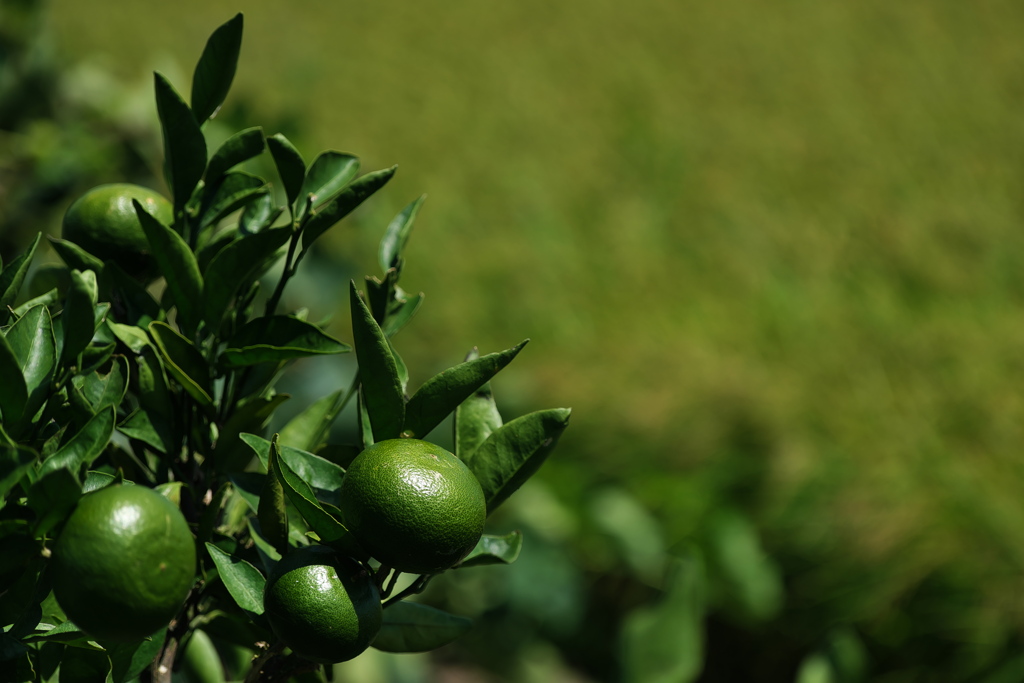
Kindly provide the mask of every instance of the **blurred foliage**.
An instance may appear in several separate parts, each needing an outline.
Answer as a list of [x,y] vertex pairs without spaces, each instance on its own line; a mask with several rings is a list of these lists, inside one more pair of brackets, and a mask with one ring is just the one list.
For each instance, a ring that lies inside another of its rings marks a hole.
[[[417,345],[395,342],[411,365],[430,371],[442,348],[495,350],[524,329],[533,339],[515,378],[494,390],[522,410],[550,394],[575,407],[573,433],[501,523],[535,532],[512,571],[480,570],[455,592],[435,585],[427,599],[479,620],[473,635],[428,661],[451,680],[625,680],[636,618],[673,597],[668,568],[700,558],[706,605],[702,681],[1019,681],[1024,612],[1016,596],[1024,568],[1022,344],[1024,340],[1024,156],[1022,4],[1004,0],[867,0],[858,3],[687,1],[486,4],[387,0],[382,3],[247,3],[247,44],[235,92],[254,95],[263,79],[285,84],[251,105],[301,125],[285,131],[302,149],[348,146],[374,167],[403,164],[386,197],[355,221],[374,228],[337,235],[307,290],[319,315],[345,299],[337,275],[347,261],[371,262],[378,227],[423,187],[429,190],[406,279],[427,291]],[[47,194],[47,178],[93,185],[112,167],[153,169],[152,132],[135,130],[110,91],[96,99],[70,97],[96,83],[140,83],[154,66],[174,73],[168,54],[195,54],[206,29],[240,8],[225,0],[156,5],[53,0],[42,39],[3,16],[3,79],[4,106],[0,134],[0,240],[17,230],[55,229],[68,190]],[[381,658],[345,680],[427,680],[427,660]],[[294,376],[290,392],[344,381],[344,371],[316,366]],[[295,113],[289,104],[310,83],[323,95],[317,107]],[[67,122],[98,113],[85,135]],[[3,0],[4,13],[27,4]]]

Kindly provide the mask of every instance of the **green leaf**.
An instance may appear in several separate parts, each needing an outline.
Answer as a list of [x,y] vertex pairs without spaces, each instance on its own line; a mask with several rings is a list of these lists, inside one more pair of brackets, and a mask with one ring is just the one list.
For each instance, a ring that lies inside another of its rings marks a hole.
[[277,444],[272,444],[267,476],[260,496],[257,513],[263,535],[270,544],[282,555],[286,553],[288,548],[288,519],[285,501],[285,493],[281,478],[278,472],[278,460],[274,455]]
[[212,388],[209,368],[201,352],[189,341],[164,322],[152,322],[148,328],[162,357],[164,366],[196,401],[201,406],[209,411],[213,410]]
[[397,653],[430,651],[452,642],[467,632],[471,627],[472,621],[420,603],[401,601],[390,605],[384,610],[382,628],[372,644],[374,648],[387,652]]
[[0,508],[8,492],[17,485],[37,461],[39,455],[26,446],[0,443]]
[[555,446],[559,437],[568,425],[571,409],[560,408],[534,412],[515,419],[495,431],[473,452],[467,455],[464,461],[477,477],[482,487],[487,501],[488,513],[494,510],[536,472]]
[[261,195],[269,194],[269,186],[262,178],[245,172],[235,171],[227,174],[213,184],[206,187],[203,193],[203,199],[199,211],[199,228],[202,230],[214,225],[233,212],[251,202]]
[[400,436],[405,419],[405,402],[402,382],[397,361],[389,343],[365,303],[359,295],[354,280],[350,284],[350,300],[354,345],[360,370],[363,397],[375,440],[380,441]]
[[708,569],[713,572],[717,582],[724,584],[728,593],[725,605],[739,611],[743,618],[766,622],[776,616],[783,607],[784,599],[783,581],[778,568],[762,547],[757,529],[746,516],[734,509],[727,507],[717,510],[706,522],[705,532],[708,537]]
[[111,671],[112,683],[128,683],[138,678],[141,673],[150,665],[160,652],[163,647],[165,640],[166,629],[162,629],[140,642],[109,644],[104,645],[111,660]]
[[38,233],[29,248],[20,254],[0,272],[0,324],[5,324],[9,318],[8,307],[13,307],[16,301],[40,240],[42,233]]
[[129,438],[139,440],[152,448],[156,451],[168,455],[176,454],[175,444],[168,421],[164,416],[139,408],[128,416],[122,423],[117,426],[117,430]]
[[343,353],[351,351],[351,347],[324,333],[319,327],[294,317],[277,315],[254,319],[243,326],[229,341],[221,356],[221,362],[227,367],[240,367],[268,362],[278,362],[293,358]]
[[133,482],[123,480],[119,481],[118,477],[108,473],[92,470],[87,471],[87,472],[81,488],[81,493],[84,494],[107,487],[116,483],[121,483],[132,486]]
[[233,18],[216,29],[208,40],[194,72],[192,85],[191,100],[195,120],[201,124],[214,116],[226,97],[235,74],[241,45],[243,29],[243,14],[238,12]]
[[[20,369],[16,374],[4,375],[3,385],[11,381],[15,392],[19,392],[21,385],[18,381],[17,375],[22,377],[26,391],[26,399],[18,411],[12,410],[10,418],[16,420],[15,412],[20,412],[22,419],[26,422],[31,419],[47,400],[51,391],[56,365],[57,352],[51,319],[48,310],[42,305],[30,310],[8,329],[5,339]],[[88,323],[90,330],[93,323],[91,316]]]
[[327,511],[316,498],[310,487],[278,454],[276,443],[272,441],[268,472],[276,473],[288,498],[308,524],[311,530],[315,532],[324,543],[335,543],[348,536],[348,531],[338,520]]
[[193,336],[201,319],[204,286],[202,277],[194,254],[182,237],[149,214],[137,200],[133,200],[135,209],[150,246],[153,255],[167,282],[167,287],[171,294],[178,311],[178,322],[186,336]]
[[275,207],[273,198],[269,193],[258,197],[253,201],[246,205],[239,219],[239,231],[244,234],[253,234],[263,231],[274,223],[283,211],[283,207]]
[[23,316],[28,310],[37,306],[51,306],[55,304],[59,301],[59,294],[57,289],[53,288],[43,294],[28,300],[16,308],[13,309],[14,317],[19,318]]
[[517,559],[522,547],[523,538],[521,532],[517,530],[503,536],[484,535],[473,549],[457,566],[462,568],[494,564],[510,564]]
[[44,537],[47,532],[66,517],[76,505],[81,493],[81,485],[73,472],[65,467],[47,472],[29,488],[27,500],[29,507],[36,513],[37,519],[33,533],[38,537]]
[[704,570],[698,557],[691,556],[674,561],[672,565],[665,595],[659,604],[634,610],[626,619],[621,636],[622,658],[625,683],[688,683],[697,679],[703,669],[705,589]]
[[4,381],[0,382],[0,411],[3,417],[3,422],[9,426],[20,420],[25,410],[28,400],[28,388],[21,369],[21,364],[4,335],[0,335],[0,377],[4,377]]
[[316,239],[350,213],[366,199],[386,184],[393,176],[397,167],[373,172],[364,175],[349,184],[340,194],[317,211],[308,216],[302,232],[303,254]]
[[109,442],[114,430],[115,420],[115,408],[111,406],[92,417],[69,441],[43,462],[39,470],[40,477],[58,469],[66,468],[77,473],[81,467],[90,465],[104,450]]
[[261,154],[266,147],[265,138],[261,127],[252,127],[238,132],[227,139],[212,156],[207,166],[206,173],[206,181],[210,184],[216,183],[220,177],[235,166]]
[[62,239],[51,237],[49,239],[54,249],[68,267],[70,269],[77,269],[81,271],[90,271],[99,272],[104,268],[104,264],[102,260],[87,252],[75,243]]
[[234,600],[245,611],[255,615],[263,615],[263,594],[266,580],[257,568],[244,560],[223,551],[211,543],[205,543],[206,547],[211,558],[217,567],[221,579]]
[[357,174],[359,169],[359,159],[352,155],[334,151],[325,151],[316,157],[306,172],[303,182],[296,198],[298,205],[294,207],[297,221],[305,217],[307,206],[315,210],[336,197]]
[[422,292],[411,298],[404,298],[404,292],[402,298],[395,299],[389,308],[382,329],[386,336],[390,338],[399,332],[413,317],[421,305],[424,299],[424,295]]
[[71,281],[62,315],[62,323],[64,331],[64,341],[61,352],[61,364],[65,366],[75,365],[79,354],[88,346],[95,332],[95,306],[97,299],[96,274],[92,271],[82,272],[76,269],[71,271]]
[[306,165],[300,153],[283,134],[278,133],[267,138],[266,142],[273,158],[284,187],[289,206],[294,206],[303,184],[306,172]]
[[119,355],[114,360],[107,374],[101,374],[97,371],[74,378],[75,385],[90,405],[94,414],[110,406],[119,406],[127,390],[129,371],[127,359]]
[[614,548],[636,576],[650,585],[657,585],[660,580],[666,553],[666,545],[661,526],[651,513],[635,498],[623,489],[609,486],[595,492],[589,504],[590,516],[596,526],[610,538]]
[[[278,457],[299,477],[310,486],[327,492],[335,491],[340,487],[344,477],[344,471],[340,466],[317,455],[298,448],[282,445],[278,434]],[[263,464],[269,465],[271,442],[254,434],[242,434],[241,439],[253,449]]]
[[288,225],[250,235],[245,235],[228,244],[213,257],[206,271],[205,305],[204,310],[205,319],[212,330],[218,330],[222,318],[236,292],[240,287],[249,283],[270,266],[277,256],[277,250],[288,241],[292,233]]
[[187,203],[205,171],[207,159],[206,143],[198,121],[192,111],[163,75],[157,72],[154,76],[157,109],[162,131],[165,157],[165,168],[168,184],[172,190],[175,215],[179,214]]
[[[502,426],[503,422],[499,412],[489,383],[483,385],[462,403],[455,411],[453,427],[454,454],[461,459],[464,459],[476,450],[494,431]],[[467,356],[467,361],[479,357],[475,348]]]
[[343,388],[316,401],[289,421],[279,432],[279,443],[284,447],[292,447],[308,451],[317,451],[325,442],[331,427],[350,397]]
[[403,432],[416,438],[423,438],[460,405],[514,359],[529,340],[525,340],[513,348],[467,361],[442,372],[426,381],[406,405]]
[[391,221],[379,246],[378,259],[384,273],[394,267],[400,275],[402,267],[402,253],[409,237],[414,219],[420,207],[426,199],[426,195],[422,195],[407,206]]

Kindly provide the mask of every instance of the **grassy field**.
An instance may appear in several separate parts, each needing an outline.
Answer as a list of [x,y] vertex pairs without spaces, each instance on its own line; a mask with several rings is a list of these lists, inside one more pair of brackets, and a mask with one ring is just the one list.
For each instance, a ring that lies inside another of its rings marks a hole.
[[[722,505],[748,514],[784,578],[785,602],[776,619],[794,650],[811,650],[820,631],[843,623],[857,629],[873,661],[872,681],[967,681],[1004,672],[1024,634],[1024,606],[1019,593],[1024,567],[1024,394],[1024,80],[1024,4],[1002,0],[815,2],[536,2],[231,3],[215,0],[156,3],[52,1],[54,44],[68,60],[97,62],[125,82],[146,84],[154,66],[183,83],[210,30],[240,9],[246,12],[246,38],[234,97],[285,126],[307,156],[327,147],[358,153],[367,169],[400,164],[399,175],[368,211],[330,243],[339,260],[368,270],[378,234],[389,217],[422,192],[430,194],[414,234],[406,282],[427,291],[427,307],[397,345],[421,381],[476,345],[489,352],[531,336],[532,343],[496,386],[515,412],[560,404],[574,407],[573,424],[545,475],[545,494],[587,534],[592,491],[609,484],[629,493],[657,518],[670,547],[701,537],[703,522]],[[609,567],[587,554],[585,539],[578,555],[593,586]]]

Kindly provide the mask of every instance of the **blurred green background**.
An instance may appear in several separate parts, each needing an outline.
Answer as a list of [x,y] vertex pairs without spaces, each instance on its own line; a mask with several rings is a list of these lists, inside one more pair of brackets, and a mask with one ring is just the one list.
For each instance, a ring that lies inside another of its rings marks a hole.
[[[285,132],[308,158],[329,147],[359,154],[367,171],[399,163],[396,179],[329,240],[291,302],[338,318],[333,331],[346,340],[346,279],[376,270],[375,246],[388,219],[423,191],[429,195],[413,232],[403,284],[427,293],[425,308],[396,342],[417,383],[459,360],[473,345],[488,353],[533,338],[523,355],[494,382],[506,418],[543,407],[572,406],[573,420],[554,457],[494,523],[527,531],[523,557],[510,568],[468,571],[436,586],[426,599],[478,620],[471,636],[428,657],[369,655],[334,672],[340,681],[594,681],[1005,682],[1024,681],[1024,361],[1024,3],[1002,0],[773,0],[516,3],[184,0],[175,3],[0,0],[0,247],[23,231],[55,230],[74,194],[102,181],[162,182],[150,72],[160,68],[183,93],[209,32],[240,10],[247,14],[242,59],[222,125]],[[332,391],[341,370],[320,363],[297,367],[288,389],[304,401]]]

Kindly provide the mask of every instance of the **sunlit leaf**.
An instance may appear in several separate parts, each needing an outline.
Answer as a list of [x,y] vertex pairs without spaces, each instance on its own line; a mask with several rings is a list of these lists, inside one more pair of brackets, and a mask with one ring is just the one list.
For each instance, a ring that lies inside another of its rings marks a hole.
[[228,348],[223,351],[221,361],[226,367],[239,367],[261,363],[282,361],[293,358],[343,353],[351,351],[351,347],[324,333],[319,327],[294,317],[277,315],[254,319],[242,327],[228,342]]
[[243,25],[243,15],[239,12],[233,18],[216,29],[208,40],[193,75],[191,99],[195,120],[201,124],[215,115],[226,97],[234,77],[242,41]]
[[308,451],[317,451],[324,443],[332,425],[349,398],[344,389],[339,390],[316,401],[289,421],[279,432],[279,443],[283,446],[288,446]]
[[427,380],[406,404],[403,432],[415,438],[423,438],[461,404],[515,358],[528,341],[527,340],[510,349],[470,360],[450,368]]
[[99,412],[93,417],[65,444],[50,457],[42,463],[39,472],[40,477],[58,469],[66,468],[76,473],[81,467],[90,465],[103,451],[109,442],[114,430],[115,420],[115,407],[111,407]]
[[205,172],[207,157],[206,143],[198,121],[189,107],[165,77],[158,72],[154,76],[157,110],[163,137],[167,181],[172,190],[176,215],[182,210]]
[[166,280],[167,286],[177,308],[179,325],[187,336],[193,336],[202,317],[203,287],[203,278],[194,254],[182,237],[149,214],[136,199],[132,201],[150,246],[153,256]]
[[375,440],[379,441],[399,437],[405,418],[405,402],[399,368],[390,344],[357,291],[355,283],[351,281],[350,300],[354,345],[360,370],[363,398]]
[[209,410],[213,408],[212,389],[209,368],[200,351],[187,339],[164,322],[152,322],[148,328],[161,355],[164,366],[196,401],[201,406]]
[[[285,502],[285,491],[278,470],[278,460],[272,455],[269,460],[268,473],[261,492],[257,509],[257,515],[264,538],[282,555],[287,552],[288,544],[288,517]],[[272,452],[276,446],[271,445]]]
[[210,159],[206,171],[206,183],[216,183],[220,177],[235,166],[261,154],[265,148],[265,138],[261,127],[252,127],[238,132],[227,139],[217,150]]
[[8,307],[13,307],[19,295],[22,285],[31,265],[33,257],[40,240],[42,233],[38,233],[29,247],[8,264],[0,273],[0,324],[5,324],[9,318]]
[[359,159],[352,155],[334,151],[325,151],[316,157],[309,167],[297,196],[296,219],[300,221],[305,215],[307,205],[315,210],[336,197],[357,174],[359,169]]
[[[475,451],[494,431],[502,426],[503,422],[499,412],[489,383],[482,386],[458,406],[454,414],[453,429],[454,452],[459,458],[463,458]],[[474,348],[467,356],[467,362],[480,356]]]
[[253,201],[260,195],[269,194],[270,188],[263,179],[251,174],[235,170],[225,175],[204,190],[204,198],[199,210],[199,228],[203,230],[214,225],[233,212]]
[[534,412],[515,419],[495,431],[474,451],[464,456],[464,461],[477,477],[484,491],[489,513],[513,493],[531,476],[536,472],[553,449],[569,421],[570,409],[561,408]]
[[364,175],[352,182],[334,199],[307,218],[302,235],[303,252],[305,252],[317,238],[350,213],[366,199],[387,183],[395,173],[397,166],[392,168],[373,172]]
[[225,552],[211,543],[205,543],[206,547],[211,558],[217,567],[220,578],[236,603],[244,610],[255,615],[263,615],[263,594],[266,580],[257,568],[244,560]]
[[470,553],[459,563],[459,567],[469,567],[493,564],[509,564],[515,561],[518,557],[522,547],[523,537],[521,531],[515,531],[503,536],[484,535]]
[[382,271],[386,272],[394,267],[400,275],[401,272],[402,260],[402,253],[409,237],[413,222],[419,209],[425,200],[427,195],[422,195],[407,206],[391,221],[379,246],[378,258]]

